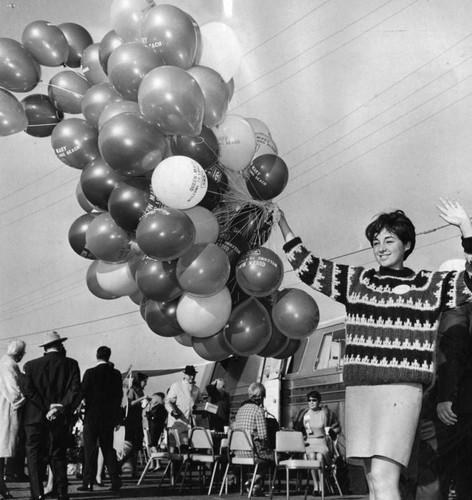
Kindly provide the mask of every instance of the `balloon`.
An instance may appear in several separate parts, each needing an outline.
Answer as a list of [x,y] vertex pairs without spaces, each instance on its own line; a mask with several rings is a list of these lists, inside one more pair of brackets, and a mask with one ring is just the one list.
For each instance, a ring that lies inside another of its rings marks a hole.
[[196,80],[183,69],[173,66],[163,66],[151,70],[142,80],[138,93],[138,101],[142,113],[160,129],[164,134],[196,136],[201,133],[204,113],[204,100],[202,91]]
[[219,292],[225,287],[230,274],[230,264],[228,258],[223,250],[213,243],[198,243],[189,248],[177,261],[176,274],[177,279],[180,286],[184,291],[197,296],[204,297],[213,295]]
[[220,292],[209,297],[197,297],[190,294],[184,293],[180,299],[177,308],[177,319],[183,330],[193,337],[203,338],[212,336],[222,329],[229,317],[231,312],[231,297],[228,289],[224,288]]
[[196,161],[205,169],[211,167],[218,161],[219,149],[218,142],[214,133],[210,128],[203,126],[201,132],[198,136],[176,136],[172,139],[171,146],[173,154],[176,155],[186,156]]
[[184,332],[183,333],[176,336],[174,338],[178,343],[186,347],[192,347],[192,337],[188,334]]
[[85,77],[74,71],[66,70],[58,73],[52,77],[48,85],[48,94],[55,107],[59,110],[66,113],[77,114],[82,112],[81,106],[82,100],[85,94],[90,87],[90,84]]
[[0,86],[12,92],[27,92],[36,87],[41,77],[41,67],[33,58],[30,53],[26,50],[21,43],[9,38],[0,38]]
[[140,249],[149,256],[157,259],[170,261],[179,257],[189,249],[193,243],[195,238],[195,228],[189,217],[179,210],[165,207],[167,208],[158,208],[146,215],[139,223],[136,232],[136,238]]
[[286,288],[277,294],[272,309],[272,318],[274,323],[281,332],[289,338],[300,339],[312,334],[317,328],[319,321],[319,309],[315,300],[307,293],[302,290],[293,288]]
[[231,265],[234,269],[241,256],[247,252],[250,248],[245,238],[239,233],[232,231],[226,231],[220,235],[216,243],[219,246],[224,250],[229,259]]
[[68,118],[59,123],[54,129],[51,136],[51,143],[56,155],[63,163],[74,168],[82,169],[92,161],[100,156],[98,148],[98,135],[96,130],[84,120],[77,118]]
[[214,214],[207,209],[201,206],[196,206],[184,211],[187,216],[191,219],[196,229],[195,244],[202,243],[214,243],[217,241],[219,233],[219,224]]
[[205,195],[202,200],[197,205],[210,210],[212,210],[217,207],[220,202],[222,198],[222,194],[219,185],[211,178],[207,176],[208,187]]
[[58,25],[58,28],[63,32],[68,44],[68,55],[66,63],[67,66],[76,68],[80,66],[84,50],[93,43],[92,37],[86,29],[78,24],[70,22]]
[[108,105],[118,102],[123,101],[123,97],[114,89],[110,83],[100,83],[89,88],[86,92],[81,103],[81,109],[85,118],[92,126],[97,127],[100,115]]
[[438,270],[442,272],[458,271],[459,272],[464,270],[465,268],[466,260],[464,259],[450,259],[445,261],[439,266]]
[[69,54],[69,47],[66,37],[59,27],[54,25],[48,21],[38,20],[27,25],[24,29],[22,35],[22,42],[26,50],[30,52],[37,62],[45,66],[56,67],[61,65],[66,62]]
[[254,131],[256,140],[256,150],[254,156],[255,158],[264,154],[270,154],[277,155],[278,151],[276,146],[273,140],[269,129],[265,123],[258,119],[254,118],[245,118],[250,124]]
[[161,56],[150,48],[138,42],[129,42],[118,46],[111,54],[108,61],[107,73],[110,81],[121,95],[126,99],[137,101],[138,97],[138,89],[144,76],[153,69],[164,65],[165,63]]
[[83,194],[91,204],[105,210],[108,208],[108,201],[113,189],[126,178],[108,166],[102,158],[96,158],[83,169],[80,180]]
[[261,303],[253,297],[251,297],[237,306],[233,311],[230,316],[227,324],[223,331],[227,343],[233,352],[241,356],[250,356],[258,353],[269,343],[272,331],[271,326],[270,315]]
[[99,60],[104,72],[107,74],[108,60],[112,52],[124,42],[123,38],[117,34],[113,29],[104,35],[99,44]]
[[86,48],[83,53],[81,60],[81,67],[84,75],[89,82],[93,85],[108,82],[108,78],[100,62],[99,56],[100,44],[98,43],[93,43]]
[[21,101],[25,110],[28,121],[28,126],[25,132],[31,136],[40,137],[50,136],[55,127],[63,118],[63,113],[57,110],[52,103],[47,95],[41,94],[30,94]]
[[185,70],[189,68],[194,64],[198,48],[197,41],[197,34],[191,19],[187,14],[180,9],[171,5],[164,4],[154,6],[145,16],[142,23],[142,35],[144,44],[153,49],[155,52],[160,54],[167,65],[180,67]]
[[267,345],[260,351],[257,354],[262,357],[273,357],[281,353],[289,347],[290,339],[282,334],[276,327],[272,322],[272,333],[269,341]]
[[280,194],[284,189],[288,181],[288,169],[284,161],[278,156],[271,154],[266,154],[257,157],[253,160],[248,170],[248,177],[246,180],[246,185],[250,194],[254,199],[265,200],[271,200]]
[[203,123],[208,127],[214,127],[223,121],[229,104],[228,91],[225,83],[220,74],[210,68],[202,66],[195,66],[187,70],[189,74],[194,77],[202,90],[204,99],[204,112]]
[[22,105],[12,93],[7,90],[0,88],[0,136],[8,136],[22,131],[26,129],[28,125],[28,119],[24,108]]
[[95,261],[96,265],[96,276],[98,284],[104,291],[115,296],[127,296],[136,293],[137,287],[129,262],[119,263],[108,263],[100,261]]
[[133,176],[142,176],[152,171],[162,160],[166,152],[167,144],[162,134],[148,123],[140,116],[129,112],[115,115],[104,123],[98,137],[98,143],[100,152],[105,161],[113,168],[124,175]]
[[130,255],[130,240],[127,233],[116,225],[109,213],[105,212],[97,216],[90,224],[86,234],[86,242],[87,246],[90,250],[98,259],[109,262],[124,262]]
[[113,0],[110,11],[111,25],[116,33],[126,41],[141,41],[141,26],[144,15],[154,6],[154,2],[151,0]]
[[273,222],[272,214],[267,212],[264,208],[256,205],[245,205],[236,213],[233,219],[229,221],[229,226],[232,231],[241,233],[249,244],[250,248],[261,247],[269,238],[272,230]]
[[87,271],[86,278],[86,283],[89,290],[92,294],[99,298],[109,300],[118,298],[118,296],[108,292],[101,287],[98,281],[97,274],[97,269],[100,264],[99,260],[92,262]]
[[234,80],[232,77],[226,84],[228,95],[228,101],[230,102],[234,94],[235,85]]
[[157,199],[166,205],[178,209],[187,209],[192,207],[199,203],[205,195],[208,187],[207,177],[203,168],[196,162],[190,158],[183,156],[172,156],[160,162],[153,172],[151,180],[153,191]]
[[224,167],[218,163],[213,166],[205,169],[208,177],[214,179],[218,185],[222,194],[228,190],[229,184],[228,176],[224,170]]
[[85,196],[82,190],[80,179],[76,187],[76,197],[78,202],[80,206],[85,212],[90,213],[95,210],[96,210],[96,207],[89,202]]
[[111,118],[119,114],[124,113],[133,113],[137,115],[141,115],[140,111],[139,106],[136,102],[132,101],[125,100],[121,100],[110,104],[103,110],[99,117],[98,124],[98,130],[100,131],[105,123]]
[[88,248],[86,244],[86,232],[91,222],[95,219],[96,215],[88,213],[77,218],[72,224],[69,230],[68,237],[70,245],[75,252],[82,257],[88,259],[95,260],[96,258]]
[[150,258],[144,258],[138,266],[135,277],[138,288],[144,295],[150,299],[158,301],[167,301],[175,299],[182,294],[182,290],[179,285],[176,275],[176,271],[177,261],[168,262],[155,260]]
[[247,167],[254,155],[256,147],[256,142],[253,129],[246,119],[237,115],[226,115],[224,121],[213,129],[219,144],[220,156],[220,161],[225,167],[235,171],[240,171]]
[[208,338],[200,338],[192,337],[192,346],[196,353],[205,360],[215,362],[224,360],[233,354],[231,350],[226,343],[222,331],[213,336]]
[[[257,297],[263,297],[271,294],[278,289],[282,282],[283,278],[283,264],[280,258],[276,253],[269,249],[264,247],[260,247],[249,251],[241,257],[236,266],[236,280],[241,289],[248,294]],[[283,334],[286,332],[277,325]]]
[[221,75],[226,83],[233,78],[239,69],[243,55],[242,48],[236,35],[233,29],[224,23],[216,22],[211,22],[202,26],[200,30],[202,41],[202,51],[199,64],[213,69]]
[[146,179],[137,177],[125,179],[117,184],[111,193],[108,203],[108,209],[110,214],[119,227],[129,232],[134,232],[148,205],[150,201],[150,182]]
[[271,355],[275,359],[286,359],[294,355],[297,351],[301,344],[301,340],[297,339],[289,339],[289,342],[287,346],[282,352],[275,354]]
[[176,338],[184,333],[177,320],[176,313],[178,303],[178,299],[164,302],[151,300],[147,301],[145,308],[145,320],[151,330],[158,335],[164,337],[174,337]]

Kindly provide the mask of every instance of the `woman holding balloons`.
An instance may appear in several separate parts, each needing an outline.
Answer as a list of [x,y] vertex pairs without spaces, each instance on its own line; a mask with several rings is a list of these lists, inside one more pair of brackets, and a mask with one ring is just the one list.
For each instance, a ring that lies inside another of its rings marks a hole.
[[[411,221],[400,209],[393,212],[380,214],[366,229],[366,235],[373,248],[374,256],[380,266],[378,270],[344,265],[316,257],[303,246],[300,238],[295,238],[282,212],[278,223],[286,242],[284,248],[289,261],[302,281],[318,291],[345,305],[347,314],[346,323],[346,347],[343,363],[343,377],[346,384],[346,419],[347,457],[361,461],[366,473],[371,499],[400,500],[399,483],[401,468],[408,464],[421,406],[423,387],[433,383],[435,366],[434,356],[437,325],[442,311],[472,300],[470,264],[466,266],[467,271],[435,272],[425,271],[415,272],[403,265],[415,246],[415,229]],[[443,199],[438,207],[440,217],[461,231],[463,248],[469,261],[472,260],[472,224],[466,212],[457,202]]]

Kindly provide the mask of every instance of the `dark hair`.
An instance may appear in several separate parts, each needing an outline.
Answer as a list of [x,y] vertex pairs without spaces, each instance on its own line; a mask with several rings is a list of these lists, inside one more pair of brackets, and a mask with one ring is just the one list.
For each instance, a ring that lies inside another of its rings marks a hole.
[[415,228],[412,222],[401,209],[396,211],[387,213],[382,213],[372,222],[368,225],[365,231],[366,236],[372,247],[375,237],[384,229],[396,235],[402,242],[404,244],[410,243],[410,248],[405,251],[404,257],[405,261],[409,255],[413,252],[416,241],[416,237]]
[[165,394],[162,392],[157,392],[153,394],[153,395],[161,397],[164,401],[165,397]]
[[319,402],[321,402],[321,396],[319,392],[317,391],[310,391],[307,395],[307,400],[311,399],[315,399]]
[[109,361],[111,354],[111,350],[109,347],[105,346],[100,346],[97,350],[96,357],[98,360]]
[[132,382],[132,386],[135,387],[140,387],[142,381],[148,380],[148,376],[146,374],[139,372],[137,372],[137,373],[133,375]]

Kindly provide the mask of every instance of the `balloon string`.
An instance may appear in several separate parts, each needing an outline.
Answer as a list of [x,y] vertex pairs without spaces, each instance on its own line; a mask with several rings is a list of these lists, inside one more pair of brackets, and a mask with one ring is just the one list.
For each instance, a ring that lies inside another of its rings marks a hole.
[[69,70],[74,72],[75,73],[83,79],[88,82],[87,78],[79,71],[75,68],[71,67],[64,63],[64,65],[63,66]]
[[54,84],[48,83],[47,85],[51,87],[59,89],[65,92],[71,93],[72,94],[77,97],[83,98],[84,95],[65,88],[59,86]]

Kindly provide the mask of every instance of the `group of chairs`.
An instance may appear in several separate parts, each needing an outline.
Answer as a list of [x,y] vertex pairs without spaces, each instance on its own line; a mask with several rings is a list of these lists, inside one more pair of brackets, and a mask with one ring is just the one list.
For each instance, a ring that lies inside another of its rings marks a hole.
[[[276,433],[275,463],[258,457],[251,436],[243,429],[236,428],[230,430],[228,436],[224,438],[216,452],[211,431],[202,427],[195,427],[190,430],[188,443],[188,447],[182,448],[177,430],[170,428],[166,429],[166,450],[148,451],[146,464],[137,485],[140,485],[153,463],[157,460],[166,465],[160,478],[159,488],[167,477],[173,489],[180,479],[180,494],[188,477],[192,485],[192,472],[198,472],[198,484],[206,487],[208,474],[210,478],[207,495],[211,495],[219,464],[225,465],[220,487],[219,496],[228,491],[228,475],[230,468],[239,468],[240,495],[243,495],[244,472],[252,471],[248,494],[248,498],[252,497],[255,490],[255,482],[259,469],[262,465],[269,470],[268,483],[272,500],[278,470],[285,469],[286,496],[289,500],[294,477],[290,475],[291,471],[306,472],[305,500],[307,497],[312,471],[317,471],[321,490],[321,499],[325,497],[325,466],[321,460],[309,460],[306,456],[306,445],[301,432],[290,430],[281,430]],[[339,484],[334,476],[335,488],[342,494]],[[296,486],[300,486],[300,474],[296,474]]]

